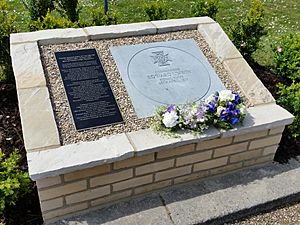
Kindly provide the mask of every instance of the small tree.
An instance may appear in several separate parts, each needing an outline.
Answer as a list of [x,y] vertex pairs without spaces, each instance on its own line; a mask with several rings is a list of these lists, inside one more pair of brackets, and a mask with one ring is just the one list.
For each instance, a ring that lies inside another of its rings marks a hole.
[[14,25],[15,20],[15,16],[9,13],[9,6],[6,0],[0,0],[0,25],[1,23],[0,30],[0,82],[3,81],[7,82],[8,81],[13,81],[13,76],[11,63],[10,52],[10,45],[9,38],[10,34],[16,31],[16,29]]
[[57,10],[63,15],[67,16],[71,22],[78,22],[79,20],[79,10],[80,12],[78,5],[78,0],[57,0],[57,6],[58,4]]
[[219,0],[196,0],[196,1],[192,6],[192,11],[193,15],[198,17],[199,16],[208,16],[215,20],[216,20],[216,15],[218,12],[218,8]]
[[258,49],[258,45],[261,37],[266,34],[265,28],[262,23],[264,15],[264,11],[263,6],[260,0],[252,0],[250,9],[247,14],[245,19],[240,21],[235,25],[230,28],[230,34],[231,39],[237,48],[248,62],[253,62],[252,54]]
[[22,0],[22,1],[24,5],[28,10],[32,21],[37,21],[39,17],[41,19],[46,16],[47,13],[50,9],[50,11],[54,9],[54,0]]
[[167,6],[166,8],[166,3],[163,1],[153,1],[144,5],[144,11],[146,12],[149,21],[162,20],[167,19],[168,15]]

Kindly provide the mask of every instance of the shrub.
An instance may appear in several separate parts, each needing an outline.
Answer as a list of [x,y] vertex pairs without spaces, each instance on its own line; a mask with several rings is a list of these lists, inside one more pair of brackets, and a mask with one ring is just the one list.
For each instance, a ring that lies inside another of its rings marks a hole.
[[168,15],[167,7],[165,2],[155,1],[153,1],[148,3],[143,6],[144,10],[146,13],[148,17],[148,20],[151,21],[158,20],[162,20],[167,19]]
[[288,78],[294,81],[300,81],[300,34],[294,34],[290,33],[282,39],[280,47],[277,47],[273,46],[274,52],[275,52],[274,59],[275,69],[276,73],[286,78]]
[[294,123],[288,126],[289,133],[290,133],[292,137],[296,138],[300,136],[300,83],[296,83],[294,82],[289,86],[281,84],[278,85],[279,89],[279,93],[280,97],[278,98],[277,102],[293,114],[295,117]]
[[107,12],[107,14],[104,14],[104,12],[102,8],[101,7],[97,9],[92,11],[92,24],[90,25],[99,26],[106,25],[117,24],[117,21],[118,17],[116,12]]
[[69,20],[65,18],[58,17],[52,16],[49,10],[45,17],[39,18],[38,17],[37,21],[32,21],[31,25],[30,26],[30,30],[41,30],[50,29],[63,28],[78,27],[78,25],[77,23],[73,23]]
[[66,16],[70,21],[74,23],[79,21],[79,13],[78,0],[57,0],[57,8],[60,13],[64,16]]
[[9,12],[9,6],[6,0],[0,0],[0,25],[1,23],[0,30],[0,82],[14,81],[13,80],[13,75],[11,63],[10,52],[10,48],[9,39],[10,33],[16,32],[16,29],[14,24],[15,20],[15,16],[11,15]]
[[250,9],[247,14],[245,19],[240,21],[235,25],[230,28],[230,35],[231,39],[237,48],[248,62],[253,62],[252,54],[258,49],[258,44],[261,37],[266,34],[265,27],[261,24],[264,16],[264,11],[263,6],[260,0],[252,0]]
[[0,213],[2,213],[5,207],[9,205],[15,205],[16,202],[21,196],[30,191],[30,179],[28,173],[24,172],[19,169],[17,164],[20,159],[20,156],[17,150],[15,150],[10,154],[8,158],[4,158],[6,157],[0,148]]
[[218,12],[218,8],[219,0],[196,0],[196,1],[192,6],[192,14],[195,16],[208,16],[215,20],[216,20],[216,15]]
[[50,11],[54,9],[54,0],[22,0],[22,1],[25,6],[29,11],[32,22],[38,20],[38,18],[42,18],[45,17],[49,9]]

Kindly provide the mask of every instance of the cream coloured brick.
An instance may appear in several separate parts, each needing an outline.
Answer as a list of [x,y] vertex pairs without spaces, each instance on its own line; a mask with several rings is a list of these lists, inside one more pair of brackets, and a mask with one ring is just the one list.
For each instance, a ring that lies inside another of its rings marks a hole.
[[102,174],[107,173],[109,173],[111,170],[111,166],[108,164],[104,165],[98,166],[91,168],[82,170],[70,173],[64,175],[64,179],[66,182],[80,179],[85,178]]
[[69,206],[64,208],[51,211],[43,214],[43,217],[45,221],[52,219],[56,217],[62,216],[68,214],[80,211],[88,208],[88,204],[86,203],[82,203],[77,205]]
[[109,185],[102,187],[93,189],[89,189],[85,191],[81,192],[66,196],[66,204],[72,204],[82,202],[93,199],[99,198],[106,195],[110,194],[110,186]]
[[103,197],[102,198],[91,201],[91,206],[95,206],[104,204],[116,201],[117,200],[118,200],[131,196],[132,192],[132,190],[125,190],[127,191],[120,192]]
[[63,207],[63,197],[59,197],[61,198],[58,198],[46,201],[42,201],[41,204],[41,208],[42,212],[49,211],[54,209]]
[[151,173],[166,169],[170,168],[174,166],[175,159],[169,159],[171,160],[160,161],[162,162],[157,162],[153,163],[138,167],[135,169],[136,173],[136,175],[141,175],[149,173]]
[[234,144],[233,144],[229,146],[218,148],[214,150],[214,154],[213,156],[214,158],[232,154],[241,152],[246,151],[248,146],[248,142],[242,142],[244,143]]
[[44,190],[39,191],[39,197],[41,201],[50,199],[54,198],[68,194],[74,193],[80,191],[87,189],[87,181],[85,180],[81,181],[80,181],[72,183],[57,187],[55,187]]
[[90,179],[90,186],[92,187],[104,185],[117,182],[123,180],[129,179],[129,178],[133,177],[133,169],[131,168],[132,169],[123,170],[119,172],[96,177]]
[[250,150],[272,145],[275,145],[279,143],[281,139],[281,134],[279,135],[273,136],[269,136],[269,137],[257,140],[251,141],[250,144],[249,148]]
[[232,139],[234,138],[230,137],[228,138],[221,138],[220,140],[220,138],[212,140],[201,142],[198,143],[196,149],[197,150],[202,150],[211,149],[217,147],[228,145],[232,143]]
[[118,191],[131,188],[134,187],[140,186],[145,184],[152,183],[153,179],[152,175],[146,175],[148,176],[144,176],[135,178],[128,180],[113,184],[113,191]]
[[48,187],[56,185],[61,184],[62,180],[60,176],[54,176],[56,177],[51,177],[39,180],[36,181],[37,186],[39,189]]
[[256,158],[262,155],[262,149],[259,149],[255,150],[244,152],[230,156],[230,163],[233,163],[241,161],[248,160],[254,158]]
[[158,159],[163,158],[171,157],[175,156],[180,155],[191,152],[195,150],[195,144],[189,144],[191,145],[186,145],[171,149],[165,150],[163,150],[157,153],[157,157]]
[[270,128],[269,135],[271,135],[280,134],[284,131],[285,127],[286,126],[282,126],[280,127],[275,128],[271,129]]
[[195,173],[194,173],[180,177],[174,179],[174,184],[187,182],[193,180],[199,179],[200,178],[207,177],[209,175],[209,171],[203,171]]
[[263,156],[271,154],[275,154],[278,148],[278,145],[274,145],[274,146],[265,147],[263,151],[263,155],[265,155]]
[[136,194],[140,194],[143,193],[148,192],[159,189],[169,186],[173,183],[172,182],[171,180],[168,180],[160,182],[147,185],[140,187],[134,189],[134,193]]
[[269,155],[267,156],[261,157],[254,159],[249,160],[244,162],[244,165],[245,167],[254,165],[261,164],[269,162],[272,162],[274,158],[274,155]]
[[176,166],[180,166],[190,164],[197,162],[205,161],[206,160],[211,159],[213,151],[206,151],[204,152],[198,152],[198,153],[185,156],[177,158],[176,161]]
[[210,174],[213,175],[217,174],[224,173],[231,171],[236,170],[240,168],[242,168],[243,164],[244,163],[240,162],[238,163],[232,164],[225,166],[214,169],[212,169],[210,170]]
[[154,161],[154,153],[142,156],[136,157],[135,157],[121,161],[117,162],[114,163],[114,167],[112,168],[117,169],[126,168],[135,166],[148,163]]
[[194,165],[194,171],[208,170],[209,169],[218,167],[226,165],[228,161],[228,157],[224,157],[216,159],[215,159],[199,163],[195,164]]
[[262,137],[267,136],[268,132],[268,130],[264,130],[264,131],[249,133],[241,135],[235,136],[234,138],[234,142],[240,142],[253,139]]
[[192,166],[190,165],[188,166],[182,167],[168,170],[166,171],[159,172],[155,174],[155,181],[165,180],[171,178],[181,176],[188,174],[190,174],[192,170]]

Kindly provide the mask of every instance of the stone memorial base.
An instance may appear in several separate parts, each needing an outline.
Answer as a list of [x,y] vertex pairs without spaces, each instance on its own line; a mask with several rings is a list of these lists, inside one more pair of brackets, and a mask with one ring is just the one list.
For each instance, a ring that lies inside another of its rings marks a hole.
[[[91,27],[80,29],[63,29],[14,34],[11,35],[11,51],[13,65],[17,86],[21,119],[30,175],[37,183],[43,217],[46,223],[71,214],[78,213],[98,207],[102,207],[112,202],[197,179],[218,175],[265,163],[272,161],[285,126],[293,121],[293,116],[284,109],[277,105],[271,95],[259,80],[217,23],[208,17],[202,17],[120,25],[116,25],[105,27]],[[227,70],[232,79],[236,82],[240,89],[250,102],[249,113],[246,118],[243,125],[225,132],[212,128],[200,135],[194,135],[190,133],[182,133],[179,138],[164,137],[153,133],[150,129],[146,129],[102,137],[95,141],[65,145],[61,146],[60,138],[40,57],[39,44],[51,44],[77,42],[170,32],[182,30],[198,30]]]

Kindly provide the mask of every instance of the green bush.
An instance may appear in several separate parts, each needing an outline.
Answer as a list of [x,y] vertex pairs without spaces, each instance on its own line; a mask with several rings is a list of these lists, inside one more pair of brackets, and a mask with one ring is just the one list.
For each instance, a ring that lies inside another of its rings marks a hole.
[[32,21],[31,25],[30,26],[30,30],[41,30],[50,29],[63,28],[78,27],[78,25],[77,23],[73,23],[69,20],[65,18],[57,17],[53,16],[49,10],[45,17],[39,18],[38,17],[37,21]]
[[36,21],[38,18],[42,18],[45,17],[49,9],[50,11],[54,9],[54,0],[22,0],[22,1],[25,6],[29,11],[30,15],[32,21]]
[[277,47],[273,46],[273,48],[275,53],[274,58],[275,70],[277,74],[290,79],[294,81],[299,81],[300,83],[300,34],[294,34],[290,33],[282,39],[280,47]]
[[231,27],[229,36],[237,48],[248,62],[253,62],[252,54],[258,49],[259,43],[261,37],[266,34],[265,28],[262,23],[264,15],[264,11],[263,6],[260,0],[252,0],[251,7],[244,20],[241,20]]
[[67,17],[70,21],[74,23],[79,21],[79,13],[78,0],[56,0],[57,4],[57,9],[62,15]]
[[218,12],[218,8],[219,0],[196,0],[192,6],[192,13],[193,15],[198,17],[199,16],[208,16],[215,20],[216,20],[216,15]]
[[107,12],[107,14],[104,14],[104,12],[102,8],[100,6],[99,8],[92,11],[92,24],[90,25],[97,26],[108,25],[117,24],[118,17],[116,12]]
[[4,158],[6,157],[0,148],[0,213],[2,213],[5,207],[5,206],[14,205],[19,198],[30,191],[30,184],[31,182],[28,173],[21,171],[18,167],[18,161],[20,160],[20,156],[17,150],[13,151],[8,158]]
[[296,138],[300,136],[300,83],[296,83],[294,82],[289,86],[281,84],[278,85],[279,89],[279,92],[278,92],[280,96],[277,100],[278,103],[285,108],[295,116],[295,120],[294,120],[293,124],[289,125],[288,127],[289,133],[290,133],[292,137]]
[[153,1],[148,3],[143,6],[144,10],[148,17],[148,20],[151,21],[159,20],[163,20],[168,18],[168,12],[167,7],[165,2],[159,1]]
[[13,81],[13,75],[11,63],[10,52],[10,44],[9,39],[10,33],[16,32],[15,23],[15,16],[9,13],[9,6],[6,0],[0,0],[0,25],[1,23],[0,30],[0,82],[9,82]]

